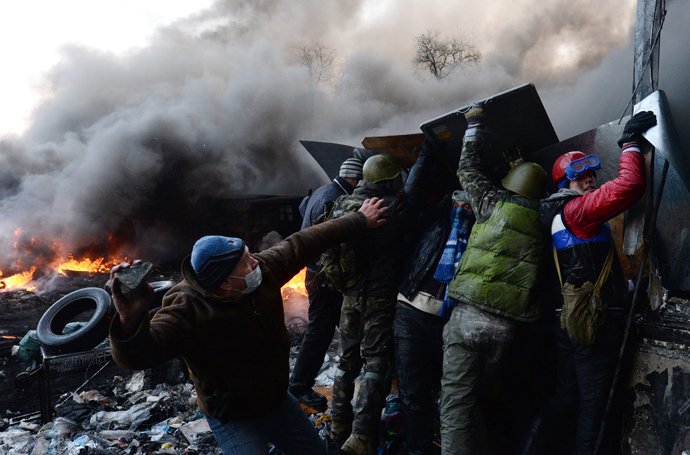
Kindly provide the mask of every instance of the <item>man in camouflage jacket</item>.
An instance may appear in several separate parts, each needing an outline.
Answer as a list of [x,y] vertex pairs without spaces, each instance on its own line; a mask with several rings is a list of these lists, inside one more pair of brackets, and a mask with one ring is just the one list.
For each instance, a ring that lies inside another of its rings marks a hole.
[[532,321],[537,319],[540,313],[535,286],[544,255],[544,242],[539,221],[539,199],[545,195],[546,174],[541,167],[533,163],[523,163],[513,168],[502,181],[505,191],[498,189],[482,171],[480,155],[483,146],[482,133],[484,110],[482,105],[476,105],[466,115],[468,124],[458,170],[459,182],[467,193],[476,217],[476,221],[454,277],[449,285],[448,295],[458,302],[444,330],[444,368],[442,381],[441,428],[443,454],[481,455],[487,453],[483,400],[507,347],[513,338],[518,321]]
[[[427,145],[422,151],[407,180],[403,185],[401,167],[388,155],[377,155],[368,159],[364,164],[363,177],[352,195],[339,199],[333,209],[334,217],[372,196],[383,199],[383,205],[389,209],[384,216],[387,225],[375,231],[370,231],[348,245],[354,253],[354,269],[344,293],[340,325],[341,337],[339,348],[340,359],[334,380],[332,407],[332,439],[338,444],[342,444],[341,452],[347,454],[375,454],[381,411],[390,386],[393,358],[393,337],[392,328],[396,297],[404,258],[404,239],[410,220],[419,212],[418,207],[430,177],[426,171],[431,160],[430,149]],[[354,392],[354,382],[363,366],[364,374],[354,408],[350,405]]]

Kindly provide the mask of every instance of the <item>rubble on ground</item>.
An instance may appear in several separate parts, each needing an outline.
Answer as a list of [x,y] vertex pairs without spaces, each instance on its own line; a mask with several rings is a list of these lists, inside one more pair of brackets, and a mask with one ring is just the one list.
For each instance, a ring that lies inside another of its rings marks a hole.
[[[144,389],[145,375],[143,371],[126,378],[115,376],[108,386],[76,393],[66,393],[58,399],[52,421],[42,425],[40,413],[12,417],[9,411],[0,420],[0,455],[30,455],[63,454],[70,455],[207,454],[218,455],[222,453],[203,415],[198,408],[193,384],[189,382],[172,385],[163,383],[151,389]],[[400,413],[388,404],[382,419],[383,453],[389,454],[396,453],[396,430],[400,430]],[[33,370],[41,360],[35,331],[30,331],[13,350],[14,361],[33,365],[28,369]],[[315,387],[332,388],[338,358],[336,352],[339,337],[336,333],[315,381]],[[309,418],[331,453],[338,453],[328,439],[331,424],[330,409],[323,413],[312,413]],[[306,328],[306,321],[292,321],[288,326],[292,341],[290,365],[292,371]],[[272,448],[269,455],[281,455],[277,448]]]
[[[0,455],[35,455],[58,454],[75,455],[200,454],[222,454],[203,415],[198,409],[194,387],[191,382],[171,385],[165,383],[156,385],[153,389],[143,390],[145,372],[138,372],[126,380],[116,376],[109,387],[77,393],[72,392],[61,396],[55,408],[55,418],[46,424],[42,424],[38,413],[26,416],[0,419]],[[331,386],[337,356],[332,348],[325,357],[316,386]],[[328,411],[309,416],[324,440],[330,431],[330,416]],[[296,345],[292,347],[291,364],[295,361],[303,333],[295,333]],[[21,358],[24,362],[36,360],[32,358]],[[279,455],[275,448],[269,453]]]
[[222,454],[203,416],[198,410],[193,384],[186,383],[174,385],[160,384],[149,390],[140,390],[136,386],[139,376],[135,375],[127,382],[115,379],[111,390],[91,390],[86,392],[66,394],[55,408],[57,418],[42,426],[38,417],[34,420],[27,418],[18,422],[4,419],[5,430],[0,433],[0,455],[28,454],[32,455],[59,454],[75,455],[106,454]]
[[[90,390],[79,393],[69,393],[62,396],[55,407],[55,418],[43,426],[38,413],[24,418],[0,419],[0,455],[45,455],[49,454],[84,455],[148,455],[153,454],[202,455],[221,455],[222,451],[215,440],[206,420],[197,407],[195,387],[189,382],[174,385],[158,384],[152,389],[142,390],[145,372],[138,372],[126,381],[119,377],[113,379],[112,386],[106,390]],[[384,453],[398,453],[392,449],[398,444],[395,437],[401,426],[397,396],[391,395],[382,417]],[[314,413],[309,417],[324,442],[328,447],[331,421],[330,409],[323,413]],[[332,371],[335,367],[336,357],[331,350],[325,357],[317,385],[332,386]],[[273,455],[281,455],[274,447],[269,453]],[[329,453],[337,453],[337,448],[329,446]],[[291,358],[293,364],[296,351],[294,346]]]

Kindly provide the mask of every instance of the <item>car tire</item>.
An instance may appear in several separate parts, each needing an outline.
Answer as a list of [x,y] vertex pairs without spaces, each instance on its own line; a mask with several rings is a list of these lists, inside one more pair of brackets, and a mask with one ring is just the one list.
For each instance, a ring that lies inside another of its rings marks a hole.
[[[66,354],[85,351],[92,349],[105,339],[108,335],[110,319],[107,314],[110,303],[110,297],[107,292],[99,288],[85,288],[73,292],[60,299],[47,310],[42,317],[37,327],[37,338],[45,353],[52,355]],[[90,310],[95,310],[91,318],[84,326],[74,332],[67,334],[62,333],[65,326],[81,313]]]

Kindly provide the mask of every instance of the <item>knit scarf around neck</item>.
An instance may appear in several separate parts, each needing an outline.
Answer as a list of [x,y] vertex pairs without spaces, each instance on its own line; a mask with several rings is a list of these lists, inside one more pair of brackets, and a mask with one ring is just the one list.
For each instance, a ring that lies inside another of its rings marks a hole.
[[[450,215],[452,228],[440,259],[438,266],[433,278],[442,283],[447,284],[452,280],[463,252],[466,250],[468,238],[475,220],[474,214],[459,207],[452,209]],[[455,301],[448,297],[446,289],[446,295],[439,316],[449,319],[451,311],[455,306]]]

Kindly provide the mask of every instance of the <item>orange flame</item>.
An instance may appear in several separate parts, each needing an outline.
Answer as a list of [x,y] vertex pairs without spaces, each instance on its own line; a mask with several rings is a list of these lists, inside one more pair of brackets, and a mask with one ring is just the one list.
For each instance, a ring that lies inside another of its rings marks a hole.
[[64,270],[73,271],[79,271],[93,273],[103,273],[107,270],[104,264],[103,265],[104,258],[98,258],[93,261],[87,258],[80,261],[76,260],[70,255],[68,255],[69,260],[57,266],[57,272],[66,275]]
[[88,272],[89,274],[104,273],[108,273],[112,267],[122,262],[127,261],[127,257],[119,259],[111,259],[107,261],[103,257],[92,259],[87,258],[80,260],[75,259],[70,253],[68,256],[68,260],[53,267],[57,272],[66,275],[65,271]]
[[287,283],[281,288],[281,293],[284,299],[286,296],[286,291],[289,289],[302,295],[307,296],[307,293],[305,285],[306,267],[297,274]]
[[17,287],[21,287],[28,283],[32,280],[36,267],[34,266],[29,270],[22,273],[13,275],[6,278],[2,278],[2,271],[0,271],[0,290],[8,288]]
[[[61,274],[66,275],[66,271],[88,272],[89,274],[102,273],[108,273],[113,266],[127,260],[127,258],[106,261],[103,257],[92,260],[87,258],[82,260],[77,260],[70,253],[66,261],[59,263],[55,263],[49,267]],[[37,268],[36,266],[32,266],[30,270],[4,278],[1,270],[0,273],[0,291],[11,289],[23,289],[29,292],[35,290],[38,286],[26,286],[33,280],[33,275]]]

